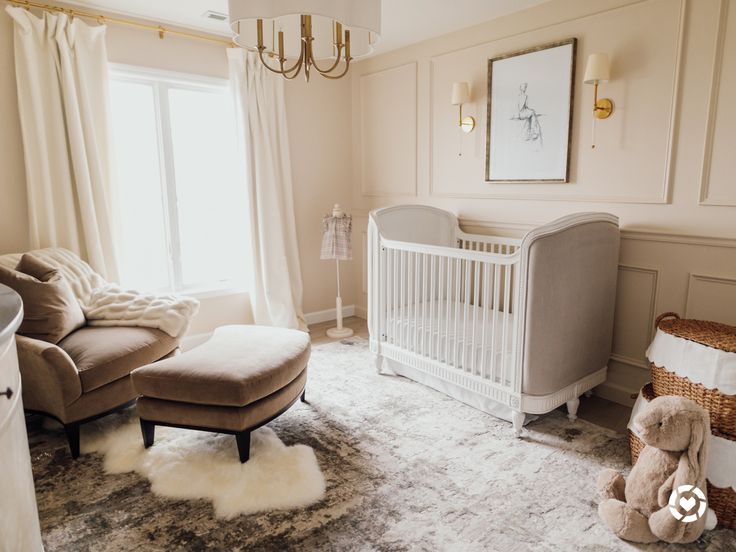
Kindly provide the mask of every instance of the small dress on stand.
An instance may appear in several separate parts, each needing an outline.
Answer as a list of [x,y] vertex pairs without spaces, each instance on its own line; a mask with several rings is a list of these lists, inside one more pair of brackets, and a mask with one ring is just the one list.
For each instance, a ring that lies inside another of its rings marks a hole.
[[337,217],[330,215],[325,215],[323,219],[323,235],[320,259],[324,260],[328,259],[347,260],[352,260],[351,236],[352,224],[352,216],[348,215]]

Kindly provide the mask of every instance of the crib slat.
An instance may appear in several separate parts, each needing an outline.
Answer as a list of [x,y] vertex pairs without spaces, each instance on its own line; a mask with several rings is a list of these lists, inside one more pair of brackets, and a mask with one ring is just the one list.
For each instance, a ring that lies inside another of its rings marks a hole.
[[503,315],[502,352],[503,374],[502,385],[507,385],[506,381],[508,374],[507,349],[510,309],[510,266],[504,266],[504,273],[505,278],[504,283],[504,308]]
[[412,349],[412,328],[413,324],[412,311],[413,307],[412,303],[413,283],[413,261],[414,253],[408,251],[407,254],[406,289],[407,287],[406,306],[405,310],[406,314],[405,341],[405,348],[411,351]]
[[495,382],[498,377],[497,348],[498,322],[499,300],[500,276],[500,265],[494,264],[493,301],[493,316],[491,338],[491,376],[494,382]]
[[429,301],[429,331],[427,348],[428,354],[426,355],[433,359],[434,337],[434,313],[436,301],[436,288],[437,280],[435,272],[436,262],[436,256],[430,254],[430,294],[428,299]]
[[422,253],[417,253],[415,259],[415,304],[414,309],[415,313],[414,317],[416,321],[414,327],[414,351],[419,354],[419,311],[420,303],[424,300],[420,298],[421,289],[421,277],[420,266],[422,261],[423,255]]
[[469,319],[470,287],[471,289],[470,278],[471,268],[472,262],[470,261],[463,262],[464,280],[464,296],[462,338],[462,348],[461,361],[463,371],[468,371],[468,365],[466,356],[468,341]]
[[459,351],[458,347],[460,338],[459,333],[459,310],[461,299],[461,260],[457,258],[455,264],[454,287],[454,324],[453,326],[454,330],[453,365],[457,368],[459,365]]
[[488,328],[488,322],[487,318],[489,305],[488,304],[488,281],[489,263],[483,263],[482,284],[482,305],[483,311],[482,320],[481,351],[481,357],[480,361],[481,367],[481,377],[487,378],[486,361],[486,336]]
[[472,327],[471,350],[471,363],[470,367],[473,374],[477,374],[476,365],[477,364],[476,357],[476,335],[477,317],[479,305],[479,292],[480,270],[480,262],[474,262],[473,295],[473,316]]

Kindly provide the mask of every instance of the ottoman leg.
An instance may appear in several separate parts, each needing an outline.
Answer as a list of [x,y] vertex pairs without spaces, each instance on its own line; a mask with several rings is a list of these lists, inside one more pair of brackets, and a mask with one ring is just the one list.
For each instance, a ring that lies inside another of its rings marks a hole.
[[249,460],[250,450],[250,431],[246,430],[235,434],[240,461],[241,463],[245,463]]
[[140,423],[144,446],[146,449],[153,445],[154,441],[155,429],[155,424],[146,420],[140,419]]

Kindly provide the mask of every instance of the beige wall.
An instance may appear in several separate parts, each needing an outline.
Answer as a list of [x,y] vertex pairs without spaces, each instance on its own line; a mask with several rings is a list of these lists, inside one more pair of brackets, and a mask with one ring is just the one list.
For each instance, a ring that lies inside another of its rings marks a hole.
[[[736,186],[732,183],[736,167],[736,110],[731,101],[736,92],[736,5],[728,0],[553,0],[532,9],[360,62],[352,75],[353,149],[353,206],[361,221],[356,233],[356,245],[364,247],[366,215],[371,208],[406,202],[434,205],[457,213],[467,231],[519,234],[529,227],[574,211],[601,210],[619,215],[623,232],[615,340],[609,380],[598,392],[622,403],[649,377],[644,356],[656,314],[667,310],[736,324]],[[570,184],[491,184],[484,182],[487,60],[497,55],[572,37],[578,38]],[[600,51],[610,53],[613,79],[600,90],[617,104],[613,118],[598,123],[596,150],[590,148],[592,87],[581,84],[587,54]],[[471,135],[459,135],[456,108],[449,103],[453,81],[471,81],[473,101],[464,110],[480,123]],[[363,266],[355,266],[355,278],[365,306],[365,279]],[[457,156],[461,139],[463,156]]]
[[[330,210],[334,201],[350,207],[350,115],[349,82],[345,80],[333,82],[315,78],[308,87],[301,79],[287,84],[286,94],[292,158],[297,226],[305,291],[304,306],[306,312],[320,311],[334,307],[335,288],[333,263],[318,260],[321,236],[321,216]],[[0,254],[26,250],[28,246],[28,226],[23,158],[14,73],[11,19],[2,11],[0,15],[0,164],[2,168],[0,212]],[[228,72],[224,46],[172,37],[160,40],[156,34],[111,24],[108,33],[108,56],[111,62],[150,67],[186,73],[216,77],[227,77]],[[253,322],[248,294],[206,296],[202,298],[200,312],[193,322],[190,333],[204,333],[221,324]],[[352,304],[354,296],[350,279],[346,279],[343,292],[344,305]]]
[[[334,261],[319,261],[322,233],[322,217],[331,210],[334,203],[339,203],[347,211],[351,211],[351,158],[350,129],[351,107],[350,82],[346,79],[333,81],[314,75],[307,84],[301,76],[286,84],[286,99],[291,149],[292,174],[300,256],[304,286],[304,312],[313,313],[335,308],[336,280]],[[341,293],[344,305],[353,305],[355,297],[349,264],[343,272]]]

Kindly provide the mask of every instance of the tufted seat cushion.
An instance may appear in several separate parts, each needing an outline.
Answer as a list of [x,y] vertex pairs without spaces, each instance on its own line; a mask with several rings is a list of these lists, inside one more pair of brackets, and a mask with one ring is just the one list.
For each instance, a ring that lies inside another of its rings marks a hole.
[[210,340],[199,346],[178,356],[136,369],[132,374],[133,383],[138,393],[145,397],[200,405],[242,407],[260,400],[284,388],[299,377],[305,369],[310,355],[309,335],[302,331],[271,327],[239,325],[218,327]]
[[100,327],[86,326],[70,334],[58,344],[72,359],[79,373],[83,391],[89,392],[128,375],[135,368],[159,360],[178,347],[178,340],[157,329],[138,327]]

